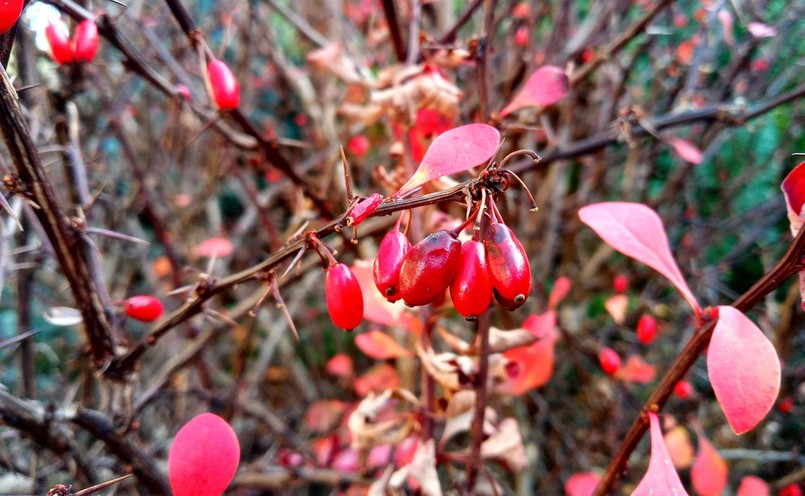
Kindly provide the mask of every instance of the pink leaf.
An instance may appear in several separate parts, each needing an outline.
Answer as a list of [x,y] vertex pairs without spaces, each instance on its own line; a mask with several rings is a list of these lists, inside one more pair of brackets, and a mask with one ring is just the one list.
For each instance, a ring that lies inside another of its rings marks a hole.
[[606,310],[613,318],[618,325],[623,324],[628,306],[628,297],[622,293],[608,298],[604,304]]
[[356,380],[353,386],[355,391],[359,396],[364,397],[371,391],[382,391],[399,387],[400,383],[400,378],[395,368],[385,363],[378,363]]
[[354,376],[354,368],[352,359],[347,355],[342,353],[334,356],[326,363],[325,370],[331,375],[342,378],[348,378]]
[[627,360],[626,364],[619,369],[616,373],[616,377],[627,382],[633,382],[645,384],[653,381],[656,376],[656,370],[654,366],[647,363],[637,355],[632,355]]
[[399,345],[393,338],[378,330],[374,330],[355,336],[355,343],[361,351],[371,358],[378,360],[383,360],[401,357],[412,357],[413,353]]
[[558,338],[556,330],[556,313],[552,309],[541,315],[532,315],[527,318],[522,327],[536,337],[537,341],[530,346],[515,348],[504,352],[504,357],[513,362],[517,363],[518,371],[514,377],[508,377],[499,387],[499,391],[513,395],[521,395],[534,388],[540,387],[547,383],[553,374],[554,364],[554,351],[555,343]]
[[410,314],[404,313],[404,306],[395,304],[388,301],[377,289],[374,283],[372,272],[372,261],[356,260],[351,269],[359,283],[364,299],[364,318],[372,322],[383,325],[398,326],[412,330],[413,320]]
[[566,297],[570,290],[572,284],[570,278],[562,276],[558,278],[555,282],[549,296],[548,307],[552,309],[556,308],[561,301]]
[[597,474],[590,472],[573,474],[566,482],[564,487],[566,496],[592,496],[601,478]]
[[701,310],[695,298],[686,283],[672,255],[662,221],[655,211],[643,204],[622,202],[605,202],[586,206],[579,210],[579,218],[589,226],[608,244],[622,253],[648,265],[662,274],[678,289],[693,308],[697,315],[701,314]]
[[724,38],[725,43],[729,46],[732,46],[734,43],[733,28],[734,21],[732,15],[727,8],[721,8],[718,13],[718,18],[722,25]]
[[720,495],[727,485],[727,466],[725,462],[710,442],[699,431],[699,452],[695,460],[691,469],[691,479],[693,487],[700,496],[716,496]]
[[553,104],[565,98],[569,92],[569,79],[567,75],[561,68],[554,66],[541,66],[529,78],[522,89],[506,107],[500,111],[500,116],[503,117],[510,113],[525,107],[544,106]]
[[737,434],[742,434],[750,430],[762,420],[773,406],[779,392],[781,377],[780,362],[772,344],[755,324],[740,311],[728,306],[718,306],[718,319],[707,351],[707,362],[708,374],[717,399],[721,406],[730,425]]
[[703,154],[701,150],[689,141],[676,137],[671,137],[666,139],[667,143],[672,146],[676,154],[682,158],[682,159],[694,164],[700,164],[703,160]]
[[770,496],[771,494],[768,484],[760,478],[753,476],[747,476],[743,478],[735,496]]
[[319,433],[324,433],[333,429],[343,415],[349,405],[339,400],[327,399],[323,399],[315,402],[310,405],[305,413],[303,420],[306,426],[313,431]]
[[464,171],[479,165],[489,160],[497,151],[500,141],[500,134],[497,129],[485,124],[470,124],[455,128],[444,133],[435,138],[425,154],[417,170],[404,186],[393,196],[397,197],[402,196],[413,191],[429,181],[440,177]]
[[176,435],[169,452],[168,461],[168,474],[174,496],[220,496],[224,491],[236,473],[240,456],[240,449],[235,432],[225,420],[211,413],[205,413],[195,417],[183,426]]
[[233,250],[232,242],[228,239],[223,237],[214,237],[204,241],[195,247],[194,251],[196,256],[201,257],[212,257],[214,256],[219,258],[226,257],[232,254]]
[[751,35],[756,38],[764,38],[773,37],[777,35],[777,30],[773,27],[771,27],[763,23],[757,22],[750,22],[747,27]]
[[645,496],[668,495],[679,496],[687,494],[674,468],[664,442],[657,414],[649,411],[651,443],[651,452],[648,470],[638,486],[633,492],[631,496]]

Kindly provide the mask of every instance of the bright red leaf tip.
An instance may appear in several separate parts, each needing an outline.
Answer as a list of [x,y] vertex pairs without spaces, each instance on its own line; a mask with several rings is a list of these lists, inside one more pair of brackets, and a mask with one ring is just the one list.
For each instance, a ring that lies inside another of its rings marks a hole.
[[[802,227],[805,220],[805,209],[802,208],[805,204],[805,162],[802,162],[793,169],[786,177],[782,183],[781,188],[784,194],[787,208],[787,214],[790,224],[790,228],[792,235],[796,236]],[[805,271],[799,272],[800,286],[800,291],[803,302],[803,309],[805,309]]]
[[378,330],[373,330],[368,332],[360,334],[355,337],[355,343],[361,351],[371,358],[378,360],[383,360],[405,356],[412,357],[413,353],[400,345],[392,338],[386,334]]
[[771,494],[768,484],[760,478],[753,476],[747,476],[743,478],[735,496],[770,496]]
[[652,496],[667,495],[679,496],[688,494],[685,490],[674,467],[664,442],[657,413],[649,412],[651,443],[651,452],[648,470],[636,489],[632,492],[632,496]]
[[204,241],[194,248],[194,252],[197,257],[212,257],[214,256],[219,258],[231,255],[233,251],[233,244],[229,239],[222,237],[214,237]]
[[452,129],[436,137],[425,154],[416,172],[394,196],[398,197],[410,193],[429,181],[440,177],[464,171],[479,165],[489,160],[497,151],[500,141],[500,134],[498,130],[486,124],[469,124]]
[[168,458],[168,474],[174,496],[221,496],[236,473],[240,456],[240,448],[235,432],[228,423],[219,416],[209,413],[205,413],[195,417],[183,426],[175,436]]
[[675,153],[683,159],[694,164],[700,164],[703,160],[703,154],[701,150],[689,141],[676,137],[671,137],[666,139],[666,142],[673,147]]
[[566,482],[564,487],[566,496],[592,496],[601,478],[597,474],[590,472],[573,474]]
[[699,451],[691,469],[691,479],[693,487],[700,496],[716,496],[720,495],[727,485],[727,475],[728,471],[726,463],[721,457],[717,451],[709,441],[704,436],[700,431],[698,434],[699,442]]
[[738,435],[745,433],[757,425],[766,415],[773,406],[779,392],[781,377],[780,361],[772,344],[755,324],[740,311],[729,306],[718,306],[718,320],[712,335],[707,354],[708,375],[717,399],[721,406],[730,425]]
[[531,345],[511,349],[504,352],[504,357],[518,365],[517,374],[511,377],[507,377],[497,390],[501,392],[515,396],[524,394],[534,388],[541,387],[549,381],[553,373],[554,367],[554,354],[555,344],[559,336],[556,330],[557,315],[553,309],[541,314],[535,314],[528,317],[521,326],[538,339]]
[[656,212],[647,206],[639,203],[617,202],[606,202],[585,206],[579,210],[579,218],[589,226],[610,246],[624,254],[646,264],[661,273],[678,289],[693,308],[697,315],[701,315],[701,309],[680,271],[672,255],[663,224]]
[[504,117],[510,113],[525,107],[544,106],[553,104],[565,98],[569,92],[570,85],[568,76],[561,68],[549,65],[538,68],[529,78],[522,89],[506,107],[500,111],[500,116]]
[[551,309],[555,309],[562,300],[566,297],[570,290],[572,285],[571,279],[563,275],[555,281],[549,295],[548,306]]

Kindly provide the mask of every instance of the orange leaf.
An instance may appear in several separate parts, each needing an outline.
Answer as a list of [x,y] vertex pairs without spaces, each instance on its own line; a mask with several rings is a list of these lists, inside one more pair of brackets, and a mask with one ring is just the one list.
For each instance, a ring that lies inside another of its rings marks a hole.
[[688,468],[693,463],[694,457],[694,449],[692,445],[688,431],[683,426],[676,426],[668,431],[664,436],[664,440],[669,454],[674,466],[678,469]]
[[374,330],[355,336],[355,343],[362,352],[371,358],[378,360],[383,360],[401,357],[413,357],[413,353],[399,345],[395,340],[386,334],[378,330]]
[[642,358],[637,355],[631,355],[628,359],[625,365],[616,372],[616,377],[627,382],[643,383],[643,384],[652,382],[656,376],[656,371],[655,367],[645,362]]
[[706,439],[702,433],[699,433],[699,452],[693,464],[691,471],[691,476],[692,484],[697,493],[702,496],[715,496],[720,495],[727,485],[727,475],[728,469],[726,463],[719,454],[710,442]]

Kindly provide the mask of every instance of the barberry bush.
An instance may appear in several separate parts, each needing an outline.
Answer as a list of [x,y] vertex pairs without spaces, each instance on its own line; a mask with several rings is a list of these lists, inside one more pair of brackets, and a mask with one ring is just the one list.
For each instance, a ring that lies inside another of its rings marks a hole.
[[259,494],[712,495],[802,495],[805,338],[802,317],[805,288],[805,162],[796,157],[805,150],[804,3],[799,1],[450,2],[385,0],[222,2],[174,0],[143,3],[9,0],[0,4],[0,167],[4,186],[0,200],[0,494],[255,495]]

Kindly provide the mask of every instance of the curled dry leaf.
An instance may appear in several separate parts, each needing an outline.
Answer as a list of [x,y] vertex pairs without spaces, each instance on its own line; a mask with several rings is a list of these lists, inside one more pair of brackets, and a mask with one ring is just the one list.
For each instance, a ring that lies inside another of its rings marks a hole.
[[707,363],[708,375],[716,396],[732,429],[739,435],[748,431],[757,425],[772,408],[779,392],[781,379],[780,361],[772,344],[755,324],[739,310],[729,306],[718,306],[718,319],[707,352]]
[[[442,447],[446,445],[448,441],[456,435],[460,433],[469,431],[474,419],[475,408],[471,408],[455,416],[451,417],[445,422],[445,426],[439,443]],[[498,418],[494,410],[490,408],[486,408],[484,418],[483,431],[485,436],[495,432],[494,423]]]
[[506,107],[500,111],[500,116],[504,117],[510,113],[525,107],[545,106],[553,104],[565,98],[569,92],[570,87],[568,75],[561,68],[554,66],[541,66],[528,79],[522,89]]
[[[489,336],[489,341],[490,353],[501,353],[516,348],[529,346],[537,342],[539,338],[534,334],[523,328],[508,330],[504,330],[494,327],[490,327]],[[470,351],[471,354],[477,354],[478,350],[475,342]]]
[[419,489],[424,496],[440,496],[443,494],[440,485],[436,468],[435,442],[432,438],[424,442],[420,442],[410,464],[404,466],[394,473],[390,479],[389,486],[397,489],[402,488],[406,481],[410,478],[414,479],[419,485]]
[[691,469],[691,479],[693,487],[700,496],[717,496],[721,494],[726,487],[728,471],[726,463],[719,454],[710,442],[706,439],[700,430],[698,436],[699,451]]
[[309,52],[306,57],[307,62],[313,67],[330,72],[347,83],[358,83],[362,81],[356,65],[344,52],[343,48],[338,42],[333,42],[322,48]]
[[592,496],[601,478],[599,475],[591,472],[573,474],[566,482],[564,486],[565,494],[567,496]]
[[513,418],[504,418],[497,427],[497,430],[487,439],[481,444],[481,455],[482,459],[496,461],[502,464],[511,472],[521,472],[528,464],[517,420]]
[[351,447],[356,450],[367,450],[379,445],[390,443],[395,445],[408,435],[407,422],[401,417],[395,415],[391,418],[383,419],[378,418],[383,410],[390,406],[389,400],[392,396],[392,390],[388,389],[378,396],[371,392],[359,404],[349,417],[348,426],[351,436]]
[[636,489],[632,492],[632,496],[652,496],[659,495],[680,496],[688,494],[685,490],[674,468],[664,442],[657,414],[653,412],[648,413],[650,425],[651,451],[648,470]]
[[473,374],[475,367],[473,360],[469,357],[457,355],[453,353],[442,353],[436,354],[432,348],[428,347],[422,347],[418,340],[417,345],[417,353],[427,373],[437,381],[441,386],[449,391],[457,391],[462,389],[460,378],[460,373],[468,378]]
[[355,343],[361,351],[371,358],[378,360],[384,360],[402,357],[414,357],[413,353],[399,345],[394,339],[381,331],[377,330],[374,330],[355,336]]

